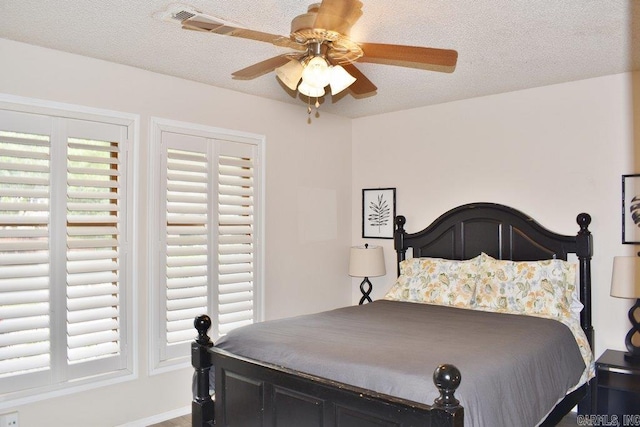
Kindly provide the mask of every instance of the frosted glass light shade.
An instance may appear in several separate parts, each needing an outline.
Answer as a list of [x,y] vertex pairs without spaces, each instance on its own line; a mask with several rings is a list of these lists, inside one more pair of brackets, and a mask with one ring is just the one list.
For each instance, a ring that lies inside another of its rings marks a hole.
[[331,79],[331,71],[328,64],[325,59],[320,56],[315,56],[305,65],[302,74],[303,82],[307,83],[310,86],[318,88],[323,88],[328,85]]
[[381,246],[370,246],[366,247],[351,247],[350,254],[349,275],[356,277],[372,277],[381,276],[386,274],[383,249]]
[[335,95],[341,92],[355,82],[357,79],[350,74],[340,65],[336,65],[331,68],[331,78],[330,82],[331,94]]
[[308,84],[303,80],[298,87],[298,91],[304,95],[308,96],[309,97],[315,97],[317,98],[323,96],[325,93],[324,87],[315,87]]
[[282,66],[275,69],[276,75],[288,88],[295,91],[302,76],[304,68],[300,62],[296,60],[292,60]]
[[610,296],[616,297],[636,299],[640,298],[640,257],[634,256],[619,256],[614,258]]

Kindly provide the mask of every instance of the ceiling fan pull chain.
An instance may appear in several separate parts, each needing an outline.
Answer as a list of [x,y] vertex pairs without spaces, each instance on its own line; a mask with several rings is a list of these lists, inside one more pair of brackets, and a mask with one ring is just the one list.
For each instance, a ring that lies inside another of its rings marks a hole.
[[311,110],[312,112],[310,97],[306,98],[308,99],[307,104],[308,102],[307,111],[308,114],[307,123],[310,124],[312,123],[311,114]]

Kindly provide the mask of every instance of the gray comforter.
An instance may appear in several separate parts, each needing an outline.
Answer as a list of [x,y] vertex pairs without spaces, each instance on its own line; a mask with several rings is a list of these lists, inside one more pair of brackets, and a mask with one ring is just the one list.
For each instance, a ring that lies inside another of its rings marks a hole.
[[568,327],[553,320],[524,316],[493,313],[422,304],[379,300],[367,305],[350,307],[292,318],[259,323],[235,330],[219,340],[215,346],[233,353],[414,401],[431,404],[438,394],[431,378],[436,365],[447,363],[455,364],[462,372],[462,381],[456,395],[465,409],[465,427],[531,427],[537,425],[566,393],[578,383],[585,366],[574,338]]

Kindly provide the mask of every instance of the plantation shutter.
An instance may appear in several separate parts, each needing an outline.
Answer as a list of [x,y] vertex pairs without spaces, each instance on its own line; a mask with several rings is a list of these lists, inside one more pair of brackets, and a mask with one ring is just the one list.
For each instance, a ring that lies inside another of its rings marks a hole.
[[126,185],[128,125],[0,110],[0,392],[11,392],[39,386],[60,386],[73,380],[112,373],[129,368],[130,356],[126,353],[128,338],[126,319],[126,260],[130,253],[128,247],[130,239],[126,223],[128,217]]
[[211,196],[210,155],[206,139],[171,133],[164,133],[162,140],[164,168],[166,175],[162,183],[164,190],[163,207],[160,211],[164,218],[164,243],[161,247],[162,257],[165,261],[165,271],[161,277],[164,284],[164,316],[160,321],[164,324],[163,339],[165,343],[162,359],[169,359],[185,355],[185,344],[194,338],[193,321],[196,316],[207,312],[209,280],[210,241],[209,234],[212,227],[210,222],[209,205]]
[[163,131],[160,138],[160,177],[158,186],[160,222],[157,283],[159,307],[156,330],[158,353],[157,366],[179,363],[188,360],[190,343],[195,337],[193,319],[200,314],[209,314],[213,322],[210,334],[214,339],[237,327],[251,323],[256,319],[256,292],[257,238],[255,217],[257,144],[224,140],[197,131],[195,135],[185,132]]
[[67,363],[80,373],[74,376],[88,375],[108,365],[111,370],[123,366],[122,349],[122,338],[124,331],[121,327],[121,265],[123,261],[122,253],[126,239],[124,234],[125,202],[124,194],[125,182],[122,171],[127,161],[119,142],[127,139],[122,126],[78,121],[70,121],[67,141],[66,272],[67,294],[66,303],[67,319]]
[[254,313],[254,268],[256,264],[256,237],[254,231],[254,165],[255,157],[252,146],[225,141],[221,141],[218,158],[218,291],[219,295],[217,312],[218,322],[218,334],[223,335],[235,328],[251,323],[255,320]]
[[[51,364],[50,353],[51,340],[50,331],[50,258],[49,241],[50,219],[50,171],[51,153],[49,136],[53,122],[47,117],[22,113],[0,111],[0,392],[12,391],[12,387],[26,388],[46,384],[49,380]],[[15,376],[21,376],[20,385],[14,382]]]

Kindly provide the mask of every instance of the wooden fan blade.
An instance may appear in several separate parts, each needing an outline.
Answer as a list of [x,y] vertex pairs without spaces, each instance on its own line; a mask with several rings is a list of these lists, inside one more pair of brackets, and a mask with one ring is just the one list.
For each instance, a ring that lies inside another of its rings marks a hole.
[[357,80],[354,83],[350,85],[348,89],[355,95],[363,95],[370,94],[376,91],[377,88],[354,64],[350,63],[348,64],[342,64],[343,68]]
[[323,0],[317,11],[317,16],[314,24],[314,28],[329,30],[337,32],[344,35],[348,35],[351,28],[362,15],[362,2],[358,0]]
[[232,73],[232,76],[236,79],[248,80],[256,78],[270,72],[283,65],[289,62],[291,58],[290,54],[284,54],[260,62]]
[[444,72],[453,72],[457,62],[458,53],[453,50],[386,44],[370,43],[359,43],[364,52],[364,56],[358,59],[359,62],[365,62],[376,63],[423,69]]
[[201,15],[197,15],[182,22],[182,28],[190,30],[205,31],[217,34],[243,38],[270,43],[274,45],[304,51],[306,47],[292,40],[288,37],[252,30],[232,26]]

